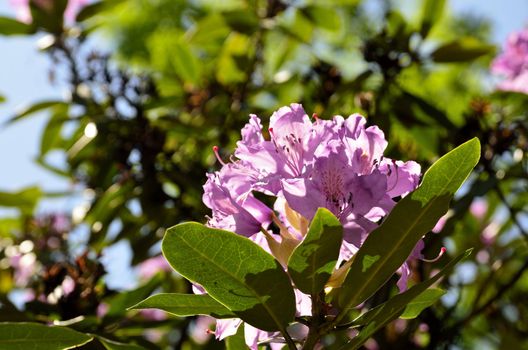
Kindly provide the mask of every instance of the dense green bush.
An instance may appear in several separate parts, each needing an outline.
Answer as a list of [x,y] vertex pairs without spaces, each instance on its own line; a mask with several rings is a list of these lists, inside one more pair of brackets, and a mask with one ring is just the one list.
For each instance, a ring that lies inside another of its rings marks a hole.
[[[0,17],[0,35],[49,35],[42,52],[65,77],[71,95],[65,100],[39,101],[6,121],[6,126],[45,110],[49,120],[42,134],[38,164],[88,191],[92,195],[81,221],[70,212],[45,216],[32,210],[47,195],[35,187],[15,192],[0,192],[0,206],[18,208],[18,216],[0,218],[0,321],[54,323],[88,334],[64,333],[63,344],[49,349],[88,342],[82,349],[129,349],[123,343],[145,348],[220,349],[225,345],[204,332],[203,318],[184,318],[127,310],[156,291],[186,293],[192,288],[181,276],[170,273],[163,264],[153,265],[160,273],[146,273],[137,290],[117,291],[107,288],[100,258],[104,248],[125,240],[130,244],[134,266],[145,266],[145,260],[159,252],[159,244],[166,229],[185,220],[204,222],[208,211],[201,200],[206,171],[219,169],[212,147],[219,146],[221,158],[228,159],[251,112],[265,120],[280,107],[296,101],[323,120],[338,114],[360,113],[384,131],[390,145],[385,154],[393,159],[416,160],[425,170],[442,155],[475,136],[480,140],[482,153],[475,170],[451,203],[451,209],[434,232],[425,236],[425,257],[435,257],[444,245],[452,258],[473,247],[473,253],[437,286],[448,292],[447,296],[412,319],[399,319],[375,333],[367,346],[385,348],[473,348],[484,344],[490,348],[527,347],[528,313],[523,298],[528,288],[526,246],[528,239],[526,212],[527,208],[528,94],[495,90],[490,82],[489,64],[500,50],[489,43],[489,23],[480,19],[449,15],[444,1],[424,0],[413,17],[401,12],[396,2],[385,1],[375,14],[360,0],[324,1],[251,1],[109,0],[85,5],[74,22],[62,19],[67,0],[55,1],[51,11],[31,1],[32,22],[26,23]],[[415,283],[425,280],[451,261],[444,258],[434,263],[418,261],[411,266]],[[396,294],[395,276],[363,305],[372,308]],[[54,329],[20,323],[0,326],[24,326],[20,334],[47,338],[52,343]],[[81,253],[67,241],[70,231],[90,231]],[[23,290],[30,296],[22,309],[16,308],[8,297],[14,289]],[[49,162],[50,153],[58,151],[64,154],[67,161],[59,167]],[[111,53],[99,51],[98,43],[105,40],[113,49]],[[239,338],[225,343],[237,350]],[[0,347],[8,332],[0,328]]]

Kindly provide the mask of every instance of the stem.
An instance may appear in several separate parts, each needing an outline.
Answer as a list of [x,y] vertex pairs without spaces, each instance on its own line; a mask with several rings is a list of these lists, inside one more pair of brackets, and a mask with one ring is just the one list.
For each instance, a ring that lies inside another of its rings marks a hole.
[[309,332],[302,348],[302,350],[312,350],[319,341],[322,335],[321,331],[321,327],[325,322],[325,312],[322,306],[325,298],[324,291],[317,295],[318,294],[311,295],[312,303],[312,316],[311,321],[309,327]]
[[280,331],[283,336],[284,337],[289,349],[292,350],[297,350],[297,347],[295,343],[291,337],[288,333],[286,329],[283,329]]

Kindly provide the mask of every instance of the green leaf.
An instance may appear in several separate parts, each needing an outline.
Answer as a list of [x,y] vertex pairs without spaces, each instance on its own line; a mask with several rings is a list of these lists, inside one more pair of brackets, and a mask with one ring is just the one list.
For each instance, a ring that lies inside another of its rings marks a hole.
[[93,337],[73,330],[65,327],[51,327],[36,323],[28,323],[24,322],[16,323],[7,322],[5,323],[0,323],[0,349],[21,350],[31,349],[32,350],[58,350],[71,349],[87,343],[93,339]]
[[191,48],[189,44],[183,40],[179,40],[178,42],[174,42],[172,47],[173,53],[172,59],[173,67],[176,73],[184,82],[189,82],[195,84],[197,84],[200,73],[200,68],[196,56],[192,53]]
[[278,18],[278,23],[281,28],[297,39],[305,43],[310,43],[312,39],[313,31],[314,27],[312,22],[300,11],[292,7],[283,12]]
[[376,292],[394,273],[406,260],[419,240],[434,227],[440,217],[444,215],[454,194],[469,175],[480,158],[480,143],[476,137],[453,150],[435,162],[425,174],[422,183],[416,190],[399,201],[381,225],[370,234],[355,256],[347,276],[339,293],[338,303],[344,311],[337,318],[337,322],[346,314],[347,310],[363,302]]
[[39,157],[42,157],[52,149],[60,145],[61,140],[62,142],[61,133],[64,122],[68,120],[68,106],[60,104],[53,108],[53,112],[48,121],[41,136],[40,153]]
[[289,278],[280,264],[260,247],[248,239],[231,232],[210,228],[197,223],[183,223],[168,229],[162,243],[162,252],[174,269],[186,278],[203,286],[210,296],[220,302],[246,322],[260,329],[268,331],[284,330],[288,323],[293,321],[295,312],[295,299]]
[[259,21],[257,17],[253,12],[245,10],[234,10],[222,12],[222,14],[227,24],[234,30],[240,33],[251,35],[257,30],[259,25]]
[[7,17],[0,17],[0,35],[23,35],[32,34],[36,32],[35,26],[29,24],[23,23],[11,18]]
[[297,288],[308,295],[315,295],[322,291],[325,285],[332,273],[336,265],[342,241],[343,231],[342,227],[338,219],[328,210],[324,208],[319,208],[316,213],[311,223],[310,228],[305,238],[301,244],[295,248],[288,262],[288,271]]
[[246,67],[240,67],[237,63],[237,59],[242,62],[249,63],[249,57],[252,53],[250,48],[251,44],[250,38],[248,36],[234,32],[230,34],[225,41],[220,55],[218,59],[218,65],[216,69],[216,77],[218,81],[225,85],[228,85],[242,82],[247,80]]
[[56,100],[45,100],[47,101],[42,101],[34,104],[28,107],[23,109],[14,116],[9,119],[5,124],[10,124],[24,118],[25,117],[40,111],[56,106],[68,106],[67,102]]
[[138,345],[133,344],[129,344],[113,341],[100,336],[97,336],[97,340],[103,345],[105,349],[110,350],[145,350],[145,348]]
[[191,294],[169,293],[162,293],[151,296],[148,298],[129,308],[130,309],[144,309],[153,308],[160,309],[174,315],[182,317],[198,315],[210,315],[216,318],[236,318],[236,315],[224,306],[206,294],[199,295]]
[[336,8],[331,6],[325,5],[319,6],[315,5],[313,6],[309,6],[304,9],[303,13],[314,23],[315,23],[317,28],[323,28],[332,31],[339,31],[342,26],[342,20]]
[[412,319],[417,317],[423,310],[432,305],[440,298],[446,293],[446,291],[438,288],[432,288],[426,290],[423,292],[406,306],[404,311],[399,317],[403,319]]
[[423,0],[422,10],[420,32],[422,39],[426,37],[432,28],[438,21],[441,17],[444,11],[446,0]]
[[28,215],[32,213],[35,207],[39,200],[42,196],[42,190],[38,187],[29,187],[16,192],[0,192],[0,207],[13,207],[17,208],[24,214]]
[[113,0],[111,1],[100,1],[84,6],[78,14],[77,13],[76,20],[77,22],[81,22],[91,18],[102,13],[102,12],[110,10],[116,6],[124,2],[126,0]]
[[[437,282],[440,278],[449,273],[458,262],[471,254],[472,249],[469,249],[451,261],[438,273],[430,279],[414,286],[405,292],[397,295],[386,302],[372,309],[360,316],[349,325],[353,327],[364,326],[357,336],[348,343],[347,349],[357,349],[363,344],[378,330],[391,321],[397,318],[405,311],[410,315],[414,313],[418,314],[424,308],[430,305],[439,298],[438,289],[431,289],[429,293],[427,288]],[[420,308],[416,304],[412,307],[411,304],[421,300],[427,299],[431,302]],[[430,299],[431,294],[438,296],[432,301]],[[422,297],[425,293],[426,297]]]
[[473,38],[462,38],[443,45],[439,47],[431,54],[431,58],[438,63],[460,62],[471,61],[481,56],[494,53],[495,51],[495,46],[483,43]]
[[6,100],[5,96],[1,95],[0,96],[0,103],[4,103]]

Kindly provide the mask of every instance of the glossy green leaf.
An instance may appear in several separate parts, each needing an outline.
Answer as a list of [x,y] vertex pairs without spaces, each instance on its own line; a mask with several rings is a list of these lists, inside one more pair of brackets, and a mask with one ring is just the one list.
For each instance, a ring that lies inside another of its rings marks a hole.
[[471,61],[481,56],[495,52],[495,46],[483,43],[473,38],[462,38],[443,45],[439,47],[431,54],[431,58],[436,62],[441,63],[462,62]]
[[138,345],[132,344],[128,344],[110,340],[100,336],[97,336],[97,340],[103,345],[105,349],[110,350],[145,350],[145,348]]
[[93,339],[93,337],[73,330],[65,327],[51,327],[36,323],[28,323],[24,322],[16,323],[7,322],[5,323],[0,323],[0,349],[19,350],[60,350],[71,349],[87,343]]
[[432,288],[426,290],[423,292],[406,306],[403,312],[399,317],[403,319],[412,319],[417,317],[423,310],[437,302],[447,291],[437,288]]
[[376,292],[394,273],[405,261],[421,238],[434,227],[440,217],[444,215],[454,194],[469,175],[480,158],[480,144],[478,139],[474,138],[453,150],[435,162],[425,174],[423,180],[418,189],[400,200],[381,225],[370,234],[355,256],[347,276],[339,293],[339,304],[344,311],[337,319],[344,316],[347,310],[363,302]]
[[427,36],[431,29],[438,21],[441,17],[444,11],[446,0],[424,0],[422,6],[421,24],[420,29],[420,33],[424,39]]
[[[378,330],[391,321],[399,317],[406,308],[410,306],[412,302],[419,300],[429,287],[438,281],[442,277],[449,273],[458,262],[470,255],[472,250],[469,249],[452,260],[439,272],[429,280],[420,283],[412,287],[405,292],[397,295],[386,302],[370,310],[359,317],[350,324],[351,327],[364,326],[364,327],[355,338],[352,339],[346,348],[349,349],[358,349],[363,344]],[[416,313],[418,309],[413,306],[409,310],[409,314]],[[423,308],[432,304],[431,303]]]
[[167,293],[162,293],[151,296],[148,298],[129,308],[130,309],[146,309],[153,308],[160,309],[174,315],[182,317],[198,315],[209,315],[218,318],[234,318],[237,316],[224,306],[206,294],[199,295],[193,294]]
[[0,17],[0,35],[23,35],[32,34],[36,32],[35,27],[29,24],[24,23],[8,17]]
[[319,208],[316,213],[312,221],[308,232],[305,238],[302,242],[293,252],[288,262],[288,271],[297,288],[308,295],[315,295],[321,292],[336,266],[342,240],[343,230],[339,220],[328,210],[324,208]]
[[280,264],[259,246],[248,239],[231,232],[210,228],[197,223],[183,223],[168,229],[162,243],[162,250],[164,255],[175,270],[188,279],[203,286],[209,295],[230,309],[242,319],[257,328],[269,331],[284,330],[288,323],[294,320],[295,308],[295,297],[288,277]]

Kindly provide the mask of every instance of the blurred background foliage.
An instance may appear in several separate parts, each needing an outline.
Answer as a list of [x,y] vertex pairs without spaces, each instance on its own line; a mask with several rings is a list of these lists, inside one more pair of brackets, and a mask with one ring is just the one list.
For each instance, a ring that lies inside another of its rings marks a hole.
[[[415,349],[528,348],[528,312],[525,296],[528,291],[527,220],[528,95],[494,91],[488,66],[500,49],[490,44],[490,22],[475,16],[453,17],[445,1],[425,0],[411,14],[402,11],[397,1],[379,1],[375,10],[367,1],[351,0],[316,1],[240,0],[115,0],[90,3],[79,12],[75,25],[63,25],[64,0],[49,13],[32,4],[33,23],[26,24],[7,18],[0,18],[0,35],[38,35],[42,55],[49,56],[52,73],[68,85],[69,96],[60,100],[39,101],[5,121],[4,127],[45,110],[49,120],[42,134],[38,164],[77,185],[75,191],[54,196],[83,196],[85,203],[65,213],[35,213],[36,203],[50,196],[35,186],[16,193],[0,191],[0,206],[16,208],[18,215],[0,218],[0,321],[27,321],[52,322],[103,337],[86,345],[82,349],[119,349],[105,338],[150,349],[220,349],[225,347],[204,330],[213,326],[208,318],[181,319],[160,314],[125,310],[154,291],[190,291],[189,286],[156,258],[165,228],[186,220],[204,221],[207,213],[201,199],[205,173],[218,168],[211,146],[219,145],[223,159],[228,159],[251,112],[265,119],[281,106],[300,101],[307,112],[326,119],[338,114],[360,113],[384,130],[389,141],[388,157],[418,161],[425,170],[436,158],[476,135],[483,145],[480,164],[453,204],[443,226],[427,237],[425,256],[434,257],[444,244],[452,257],[472,246],[475,253],[441,284],[449,293],[438,303],[413,320],[398,320],[376,334],[366,348]],[[127,240],[140,276],[137,289],[117,291],[107,286],[101,256],[104,248]],[[413,266],[416,281],[426,277],[449,259],[419,264]],[[389,284],[370,300],[373,306],[395,291],[395,284]],[[60,152],[64,157],[63,165],[49,160],[50,154]],[[69,234],[82,231],[86,240],[72,241]],[[110,52],[98,50],[99,41],[109,42]]]

